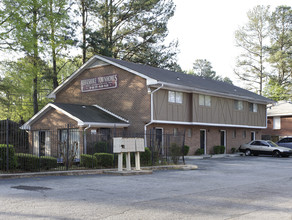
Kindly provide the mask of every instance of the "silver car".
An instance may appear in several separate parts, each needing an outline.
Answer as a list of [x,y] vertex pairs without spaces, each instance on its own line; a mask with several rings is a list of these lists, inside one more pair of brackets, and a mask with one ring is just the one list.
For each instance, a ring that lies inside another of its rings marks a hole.
[[239,149],[240,152],[244,152],[246,156],[250,156],[252,155],[256,156],[260,154],[271,155],[275,157],[283,156],[284,157],[290,157],[288,156],[292,155],[292,150],[288,148],[278,146],[278,145],[271,141],[267,140],[255,140],[246,144],[242,144]]

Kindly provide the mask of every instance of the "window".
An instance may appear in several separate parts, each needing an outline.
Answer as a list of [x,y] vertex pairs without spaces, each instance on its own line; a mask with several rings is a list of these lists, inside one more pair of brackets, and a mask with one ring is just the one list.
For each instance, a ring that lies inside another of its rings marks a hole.
[[235,100],[234,102],[234,106],[235,110],[243,110],[243,102],[241,101]]
[[188,129],[187,131],[187,135],[188,137],[192,137],[192,129]]
[[39,156],[51,156],[50,136],[50,132],[48,131],[33,131],[33,154]]
[[233,130],[232,137],[232,138],[236,138],[236,130]]
[[168,94],[168,101],[171,103],[177,103],[181,104],[183,100],[182,101],[183,97],[183,93],[181,92],[169,91]]
[[281,129],[281,118],[279,117],[273,117],[273,129]]
[[178,132],[178,129],[176,128],[174,128],[173,132],[174,136],[177,136]]
[[245,140],[246,136],[246,130],[244,130],[243,133],[243,137]]
[[211,106],[211,97],[206,95],[199,95],[199,105],[202,106]]
[[253,103],[249,103],[249,111],[252,112],[257,112],[258,108],[257,104]]
[[[79,161],[80,159],[80,145],[79,130],[77,129],[69,129],[69,151],[73,154],[75,155],[75,161]],[[59,162],[63,162],[62,153],[63,155],[66,153],[67,149],[67,139],[68,129],[60,129],[59,131],[58,129],[59,137],[58,149],[59,153]]]

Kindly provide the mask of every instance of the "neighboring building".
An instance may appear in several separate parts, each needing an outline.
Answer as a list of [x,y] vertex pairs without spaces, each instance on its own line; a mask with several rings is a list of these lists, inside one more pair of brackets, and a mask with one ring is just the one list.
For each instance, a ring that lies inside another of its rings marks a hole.
[[[193,155],[198,148],[203,148],[205,153],[211,153],[214,145],[225,145],[228,153],[233,148],[238,148],[240,144],[248,142],[252,139],[261,138],[262,130],[266,128],[266,106],[271,100],[230,84],[196,76],[175,72],[140,64],[132,63],[103,56],[95,55],[58,87],[47,96],[54,99],[54,103],[48,104],[22,127],[34,132],[32,143],[36,146],[42,142],[45,148],[50,148],[51,137],[49,130],[55,128],[60,130],[59,139],[61,138],[62,129],[69,123],[81,133],[77,138],[80,144],[81,153],[85,151],[83,147],[84,143],[83,133],[90,130],[99,131],[103,129],[118,129],[128,133],[136,133],[140,134],[152,132],[156,133],[156,139],[160,139],[163,133],[171,133],[175,135],[179,133],[185,133],[185,144],[191,146],[189,154]],[[40,140],[41,135],[43,140]]]
[[281,101],[267,108],[268,124],[267,128],[263,133],[265,138],[267,139],[271,139],[275,141],[283,137],[290,136],[292,136],[292,102]]

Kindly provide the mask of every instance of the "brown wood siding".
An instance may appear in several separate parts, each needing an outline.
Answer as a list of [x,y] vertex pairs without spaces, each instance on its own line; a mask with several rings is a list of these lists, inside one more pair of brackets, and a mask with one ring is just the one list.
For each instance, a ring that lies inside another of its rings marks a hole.
[[153,119],[156,120],[175,121],[179,121],[188,122],[191,120],[190,107],[190,98],[191,94],[185,93],[183,93],[183,97],[182,104],[176,103],[172,103],[168,102],[168,91],[170,90],[161,89],[154,93],[153,98]]
[[154,95],[154,120],[169,121],[192,122],[206,123],[221,124],[238,125],[251,126],[266,126],[266,106],[264,105],[258,104],[258,112],[249,112],[249,102],[243,101],[243,110],[235,110],[234,105],[234,100],[232,99],[211,96],[211,106],[199,106],[199,94],[183,93],[183,104],[171,103],[168,102],[168,90],[160,89]]
[[199,106],[199,94],[193,94],[193,122],[211,123],[220,124],[242,125],[253,126],[266,126],[266,106],[264,105],[258,104],[258,112],[249,112],[249,102],[243,101],[243,110],[235,110],[234,105],[234,100],[225,98],[211,96],[211,107],[203,106]]

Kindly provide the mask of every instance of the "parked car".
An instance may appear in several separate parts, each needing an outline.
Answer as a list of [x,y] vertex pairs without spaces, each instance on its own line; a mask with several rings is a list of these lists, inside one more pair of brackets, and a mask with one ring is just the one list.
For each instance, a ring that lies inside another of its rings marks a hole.
[[285,147],[292,149],[292,137],[288,137],[284,138],[280,140],[277,142],[275,143],[280,146]]
[[290,157],[288,156],[292,155],[292,150],[289,148],[287,148],[279,146],[273,142],[268,140],[255,140],[246,144],[242,144],[239,149],[240,152],[244,152],[246,156],[250,156],[252,155],[256,156],[260,154],[271,155],[277,157],[281,156],[286,157]]

